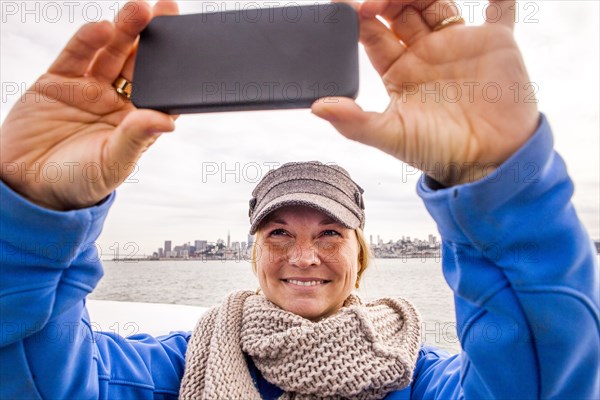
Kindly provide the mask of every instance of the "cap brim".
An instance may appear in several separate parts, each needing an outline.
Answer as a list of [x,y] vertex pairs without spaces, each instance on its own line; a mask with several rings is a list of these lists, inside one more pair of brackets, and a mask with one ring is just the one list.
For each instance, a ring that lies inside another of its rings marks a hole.
[[286,195],[280,196],[265,205],[258,213],[255,217],[250,229],[250,234],[255,234],[259,226],[266,216],[276,210],[286,206],[299,205],[310,207],[322,212],[334,219],[349,229],[355,229],[361,226],[360,219],[345,207],[339,203],[326,197],[315,194],[305,193],[292,193]]

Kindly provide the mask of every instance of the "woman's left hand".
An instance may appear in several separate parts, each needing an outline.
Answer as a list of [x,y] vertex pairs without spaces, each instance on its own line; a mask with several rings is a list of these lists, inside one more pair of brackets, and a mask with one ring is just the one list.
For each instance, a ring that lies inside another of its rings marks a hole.
[[74,34],[56,60],[9,112],[0,131],[2,168],[0,172],[0,179],[16,192],[33,203],[51,210],[69,211],[94,206],[121,185],[134,170],[135,163],[162,133],[174,130],[173,117],[156,111],[137,109],[130,101],[116,92],[112,84],[119,76],[132,80],[138,36],[154,16],[178,14],[178,5],[172,0],[158,0],[152,8],[145,0],[130,0],[121,10],[113,23],[106,21],[86,24]]
[[[522,57],[513,37],[515,0],[490,0],[487,21],[481,26],[468,26],[452,24],[435,32],[435,27],[448,17],[457,14],[458,10],[451,0],[368,0],[362,4],[351,3],[360,14],[360,37],[373,65],[381,76],[390,97],[389,107],[382,113],[365,112],[350,98],[338,98],[315,102],[312,112],[329,121],[346,137],[378,148],[405,162],[415,166],[446,186],[475,181],[490,173],[522,146],[535,131],[539,120],[535,90],[536,86],[530,82]],[[378,14],[387,21],[390,28],[377,19]]]

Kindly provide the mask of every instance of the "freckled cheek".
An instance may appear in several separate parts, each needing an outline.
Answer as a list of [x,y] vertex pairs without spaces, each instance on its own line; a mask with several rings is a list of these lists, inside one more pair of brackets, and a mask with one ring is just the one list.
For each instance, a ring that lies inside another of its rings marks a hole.
[[323,243],[319,243],[316,247],[316,251],[319,258],[322,262],[330,264],[336,264],[342,262],[343,257],[341,257],[340,251],[341,251],[340,247],[334,244]]
[[276,276],[277,270],[273,264],[257,262],[257,273],[259,281],[259,285],[264,295],[272,302],[282,307],[284,303],[281,300],[281,283]]
[[290,245],[276,244],[270,244],[262,244],[257,254],[257,258],[266,263],[279,263],[285,260],[286,256],[287,257],[293,249]]
[[271,269],[269,265],[264,263],[259,262],[257,265],[257,273],[259,280],[260,284],[268,283],[268,282],[273,274]]
[[349,251],[347,250],[340,253],[339,261],[334,265],[336,265],[336,269],[340,275],[342,275],[346,284],[350,286],[354,286],[354,282],[357,275],[358,269],[358,257],[353,251]]
[[282,264],[283,258],[275,252],[268,251],[264,251],[259,257],[257,254],[257,275],[258,275],[260,284],[264,286],[264,285],[271,286],[275,283],[279,283],[279,270]]

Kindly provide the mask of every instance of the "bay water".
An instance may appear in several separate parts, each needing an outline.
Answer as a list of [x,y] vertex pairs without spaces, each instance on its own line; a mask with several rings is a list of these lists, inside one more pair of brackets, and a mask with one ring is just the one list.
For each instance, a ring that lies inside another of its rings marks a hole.
[[[219,304],[230,292],[237,290],[257,290],[258,282],[248,261],[240,261],[164,260],[162,261],[103,261],[105,275],[94,292],[90,295],[89,299],[191,305],[209,307]],[[440,259],[432,258],[410,258],[406,259],[374,259],[361,280],[361,288],[354,292],[364,300],[368,301],[383,297],[401,296],[412,302],[420,313],[422,318],[422,338],[425,343],[456,353],[460,351],[460,345],[456,333],[456,329],[453,296],[442,275]]]

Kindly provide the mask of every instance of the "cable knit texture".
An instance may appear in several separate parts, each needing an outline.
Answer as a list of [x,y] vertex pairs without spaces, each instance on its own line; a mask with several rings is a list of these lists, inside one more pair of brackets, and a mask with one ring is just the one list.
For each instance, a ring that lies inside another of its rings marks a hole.
[[262,296],[249,291],[241,291],[230,294],[223,304],[208,311],[199,321],[190,340],[186,355],[186,367],[180,390],[180,399],[261,399],[246,364],[244,352],[251,356],[256,366],[267,380],[285,391],[281,399],[312,399],[331,398],[380,399],[393,391],[409,386],[417,359],[420,345],[420,317],[412,304],[403,299],[384,298],[364,305],[356,295],[350,295],[339,312],[318,322],[313,322],[280,308]]

